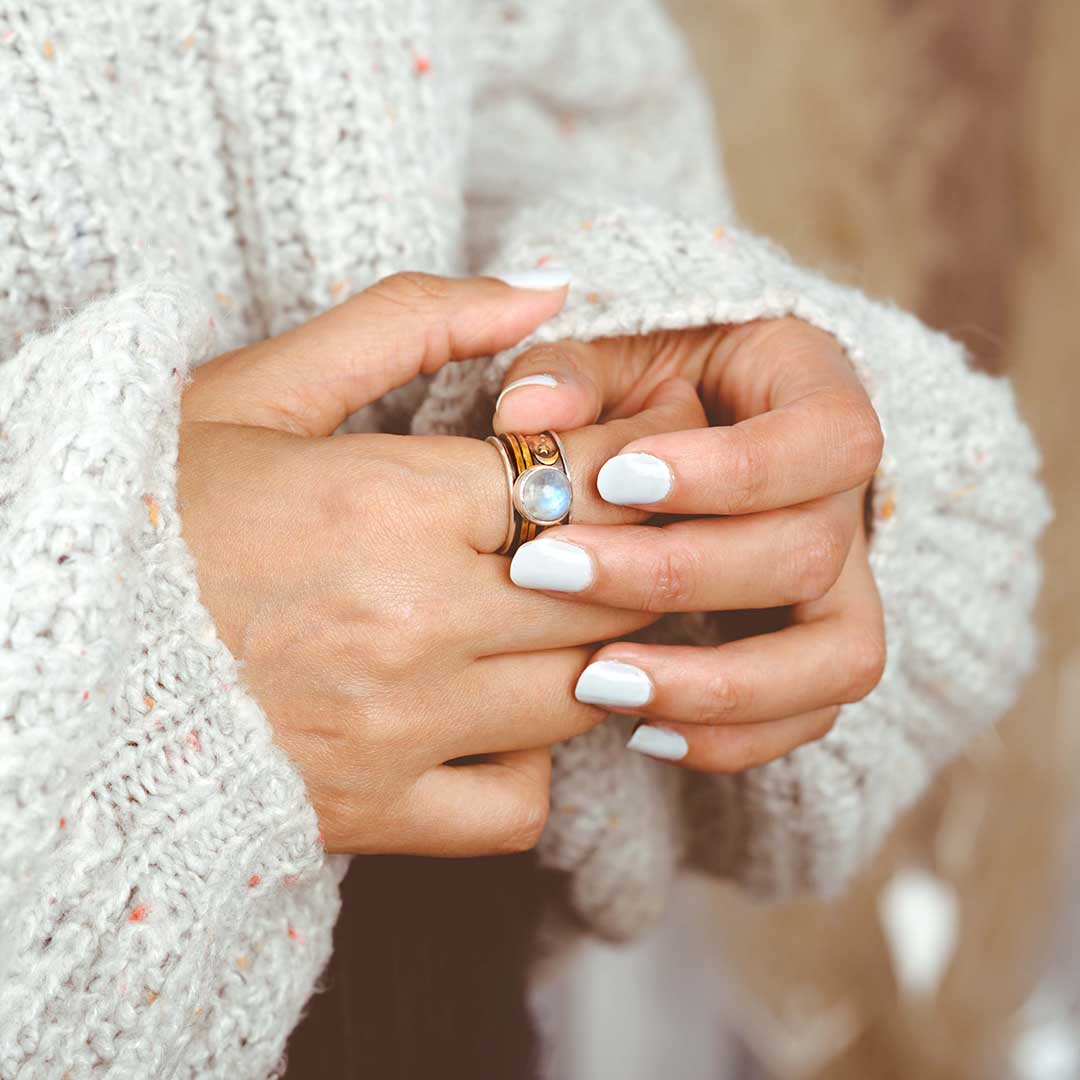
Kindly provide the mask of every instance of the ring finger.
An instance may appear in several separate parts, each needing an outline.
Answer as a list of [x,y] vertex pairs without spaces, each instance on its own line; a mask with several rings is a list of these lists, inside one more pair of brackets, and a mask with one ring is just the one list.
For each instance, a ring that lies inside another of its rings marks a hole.
[[577,699],[618,712],[700,725],[737,725],[778,720],[830,706],[858,700],[876,684],[880,671],[882,649],[879,618],[854,619],[837,616],[713,647],[669,646],[619,642],[600,649],[578,679],[575,690]]

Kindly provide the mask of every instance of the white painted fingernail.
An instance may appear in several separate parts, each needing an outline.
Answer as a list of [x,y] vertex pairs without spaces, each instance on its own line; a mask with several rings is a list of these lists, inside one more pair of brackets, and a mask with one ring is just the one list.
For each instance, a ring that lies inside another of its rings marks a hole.
[[586,550],[568,542],[542,538],[527,543],[520,547],[511,561],[510,576],[513,583],[523,588],[548,590],[564,592],[579,592],[591,585],[594,575],[592,559]]
[[603,660],[591,664],[584,669],[575,687],[575,697],[579,702],[610,707],[635,707],[647,704],[653,696],[653,684],[646,672],[628,663],[612,660]]
[[548,374],[536,374],[523,377],[513,381],[502,390],[497,399],[495,412],[497,412],[505,396],[516,389],[528,386],[540,386],[550,388],[556,388],[559,384],[555,376]]
[[571,280],[570,270],[554,267],[539,267],[500,276],[496,279],[514,288],[538,290],[553,290],[567,286]]
[[677,761],[683,759],[688,754],[688,745],[686,739],[680,734],[670,729],[641,724],[634,732],[627,744],[627,748],[663,760]]
[[672,487],[672,475],[669,467],[664,461],[650,454],[630,452],[611,457],[601,468],[597,477],[597,487],[602,498],[607,502],[618,505],[648,505],[660,502],[668,496]]

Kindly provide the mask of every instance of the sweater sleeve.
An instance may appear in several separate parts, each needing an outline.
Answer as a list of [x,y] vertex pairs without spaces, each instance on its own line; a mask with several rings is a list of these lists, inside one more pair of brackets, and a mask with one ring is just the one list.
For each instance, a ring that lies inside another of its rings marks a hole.
[[[1047,502],[1036,478],[1039,457],[1006,382],[972,371],[960,345],[903,312],[794,265],[778,247],[735,224],[723,183],[704,162],[712,157],[707,110],[684,48],[657,7],[636,0],[626,6],[574,4],[577,20],[587,20],[590,34],[556,34],[545,21],[528,73],[481,110],[477,175],[486,219],[479,233],[498,232],[486,264],[494,273],[544,264],[569,267],[574,280],[565,311],[492,366],[441,372],[420,421],[431,430],[451,411],[490,421],[491,403],[508,363],[523,349],[542,341],[595,338],[795,315],[831,333],[842,343],[871,396],[885,431],[886,447],[875,487],[871,560],[885,610],[889,662],[882,683],[866,701],[845,708],[831,735],[772,764],[734,777],[687,776],[683,791],[686,831],[665,822],[652,857],[646,851],[658,808],[639,809],[611,777],[620,770],[640,786],[643,768],[614,758],[610,733],[587,736],[606,749],[591,759],[574,749],[575,790],[560,794],[558,777],[545,850],[552,864],[579,870],[625,830],[638,870],[593,867],[578,899],[579,910],[618,937],[656,913],[658,896],[639,902],[617,883],[626,871],[645,881],[672,862],[666,850],[683,845],[695,864],[739,881],[761,896],[778,897],[802,890],[835,893],[875,851],[897,817],[924,789],[936,769],[1003,714],[1032,663],[1036,643],[1030,617],[1040,578],[1036,542],[1048,518]],[[487,193],[500,167],[509,171],[502,200]],[[595,799],[581,798],[580,785],[593,783]],[[608,810],[582,812],[581,804],[607,806]]]
[[141,284],[85,308],[51,332],[30,339],[0,367],[0,833],[0,1076],[110,1075],[135,1077],[269,1074],[328,954],[337,891],[300,778],[273,744],[266,718],[238,682],[237,669],[201,604],[180,529],[175,492],[179,400],[191,366],[209,354],[212,324],[196,295],[176,281]]

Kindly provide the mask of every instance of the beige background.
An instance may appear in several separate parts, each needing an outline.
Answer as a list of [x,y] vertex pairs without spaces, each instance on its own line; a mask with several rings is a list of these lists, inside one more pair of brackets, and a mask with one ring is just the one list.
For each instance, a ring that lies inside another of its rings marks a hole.
[[[983,365],[1010,374],[1040,441],[1058,517],[1045,545],[1048,584],[1040,613],[1047,637],[1042,668],[998,737],[987,739],[949,773],[900,831],[881,860],[843,903],[830,907],[807,903],[783,911],[755,911],[735,897],[725,898],[719,922],[748,985],[746,1035],[781,1074],[869,1080],[985,1076],[1002,1060],[1042,961],[1060,870],[1061,827],[1080,760],[1074,722],[1080,709],[1080,573],[1071,555],[1080,543],[1077,479],[1080,375],[1076,322],[1080,265],[1080,5],[1070,0],[816,0],[669,0],[686,27],[713,89],[736,198],[746,222],[786,245],[797,257],[918,311],[926,320],[963,338]],[[925,865],[957,888],[963,905],[958,956],[934,1002],[900,1000],[876,915],[879,886],[900,866]],[[799,1064],[817,1056],[830,1062],[807,1071]]]

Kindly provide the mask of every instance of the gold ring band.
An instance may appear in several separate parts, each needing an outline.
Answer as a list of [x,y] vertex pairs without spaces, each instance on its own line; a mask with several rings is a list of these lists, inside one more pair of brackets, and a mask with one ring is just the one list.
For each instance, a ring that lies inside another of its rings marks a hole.
[[536,435],[509,433],[490,436],[487,440],[499,449],[506,471],[510,496],[506,537],[499,554],[512,554],[517,548],[533,539],[548,527],[568,523],[572,505],[572,488],[563,445],[557,434],[547,431]]

